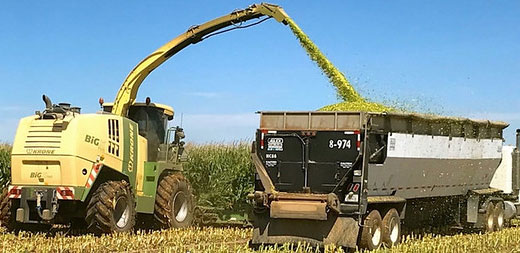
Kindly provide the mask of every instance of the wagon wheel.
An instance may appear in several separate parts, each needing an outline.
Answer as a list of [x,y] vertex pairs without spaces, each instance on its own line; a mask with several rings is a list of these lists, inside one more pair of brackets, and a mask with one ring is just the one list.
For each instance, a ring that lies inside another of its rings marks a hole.
[[484,228],[484,232],[493,232],[495,229],[495,219],[494,210],[495,208],[492,202],[488,202],[485,209],[486,210],[485,215],[485,221]]
[[495,231],[498,231],[503,229],[504,228],[505,220],[504,215],[505,217],[504,208],[504,203],[501,201],[497,203],[496,202],[493,214],[494,218],[495,227]]
[[365,249],[372,250],[376,249],[380,247],[382,243],[382,221],[380,213],[376,210],[372,210],[365,218],[363,222],[362,232],[361,237],[360,243],[360,247]]
[[386,214],[383,219],[382,224],[382,233],[383,239],[382,237],[383,242],[386,247],[391,247],[398,244],[400,242],[401,234],[401,223],[399,215],[396,209],[392,208]]

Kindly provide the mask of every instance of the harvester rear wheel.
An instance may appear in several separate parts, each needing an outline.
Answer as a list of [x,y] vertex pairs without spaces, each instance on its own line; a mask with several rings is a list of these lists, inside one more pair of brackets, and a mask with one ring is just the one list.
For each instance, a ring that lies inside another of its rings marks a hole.
[[181,228],[190,226],[192,224],[194,215],[194,207],[191,187],[187,179],[181,173],[174,173],[164,176],[160,181],[157,190],[154,214],[160,228]]
[[382,221],[380,213],[376,210],[372,210],[365,218],[363,222],[362,232],[361,237],[360,243],[360,247],[364,249],[372,250],[376,249],[380,247],[382,243]]
[[493,214],[495,226],[495,231],[499,231],[503,229],[504,227],[505,222],[504,215],[505,217],[504,210],[504,204],[502,201],[495,203],[495,206]]
[[392,207],[385,215],[382,222],[382,233],[383,239],[382,237],[383,242],[386,247],[391,247],[398,244],[400,242],[401,234],[401,223],[399,215],[396,209]]
[[86,221],[88,226],[87,230],[92,233],[96,234],[100,234],[116,232],[125,232],[132,231],[136,221],[135,199],[130,186],[126,181],[122,180],[123,181],[107,181],[99,186],[94,193],[87,207],[87,212]]
[[487,203],[486,208],[485,217],[484,232],[493,232],[495,229],[495,222],[494,211],[495,207],[492,202],[488,202],[490,203]]

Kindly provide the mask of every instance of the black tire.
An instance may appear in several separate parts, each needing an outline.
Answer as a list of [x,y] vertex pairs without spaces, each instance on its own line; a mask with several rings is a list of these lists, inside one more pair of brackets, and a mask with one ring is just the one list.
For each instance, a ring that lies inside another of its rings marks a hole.
[[182,174],[176,173],[165,175],[160,181],[157,190],[155,205],[154,215],[160,228],[183,228],[191,226],[193,222],[194,212],[194,207],[193,198],[190,185],[187,179]]
[[495,229],[495,225],[494,208],[495,208],[492,202],[488,202],[486,206],[485,218],[484,222],[484,226],[483,231],[486,232],[493,232]]
[[363,224],[360,242],[360,247],[363,249],[372,250],[376,249],[380,247],[382,243],[382,221],[380,213],[376,210],[372,210],[364,219]]
[[399,215],[396,209],[392,208],[385,215],[382,222],[382,240],[385,247],[391,247],[396,245],[400,242],[401,236],[401,223]]
[[107,181],[99,186],[94,193],[87,207],[87,213],[86,217],[87,229],[90,232],[98,235],[101,234],[117,232],[128,232],[133,230],[136,220],[135,200],[130,185],[125,181]]
[[503,229],[505,225],[505,221],[504,216],[505,216],[504,209],[504,203],[501,201],[497,203],[496,202],[493,213],[494,221],[494,229],[495,231],[499,231]]

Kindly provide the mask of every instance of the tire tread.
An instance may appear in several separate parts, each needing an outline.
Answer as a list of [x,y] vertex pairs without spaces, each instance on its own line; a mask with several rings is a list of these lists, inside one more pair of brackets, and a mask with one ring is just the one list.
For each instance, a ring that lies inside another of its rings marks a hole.
[[102,184],[96,189],[87,207],[86,224],[87,222],[87,230],[92,233],[97,234],[102,234],[115,232],[116,229],[113,223],[112,218],[113,207],[112,200],[117,196],[118,192],[121,192],[129,197],[129,201],[133,204],[133,211],[130,218],[130,228],[133,228],[135,224],[135,201],[134,201],[130,185],[126,181],[123,180],[119,181],[108,181]]

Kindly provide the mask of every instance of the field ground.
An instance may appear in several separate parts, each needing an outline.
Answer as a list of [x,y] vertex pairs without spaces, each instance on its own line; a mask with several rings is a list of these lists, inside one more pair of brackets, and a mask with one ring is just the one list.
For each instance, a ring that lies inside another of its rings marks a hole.
[[[248,241],[251,235],[251,229],[231,228],[208,228],[177,229],[148,232],[138,232],[134,234],[117,234],[98,237],[90,235],[82,235],[76,236],[68,235],[66,230],[55,231],[45,234],[40,233],[36,234],[22,232],[17,235],[0,230],[0,240],[1,252],[137,252],[141,253],[148,252],[253,252],[248,246]],[[374,252],[508,252],[520,252],[520,226],[497,232],[486,234],[460,234],[449,236],[437,236],[429,234],[425,235],[420,238],[408,236],[402,244],[391,249],[380,249]],[[263,252],[345,252],[340,248],[329,246],[324,249],[315,249],[302,245],[295,245],[292,250],[288,244],[274,247],[267,247],[258,251]]]
[[[134,252],[138,253],[151,252],[254,252],[247,246],[252,233],[251,229],[196,227],[187,229],[169,230],[146,232],[138,232],[134,234],[115,234],[98,237],[86,234],[72,235],[66,228],[54,229],[47,233],[34,234],[26,232],[22,232],[17,235],[5,231],[0,228],[0,253],[9,252]],[[231,145],[216,144],[189,147],[190,159],[187,164],[186,174],[193,185],[200,202],[218,207],[239,210],[244,207],[245,195],[252,189],[249,153],[249,144],[238,142]],[[408,236],[403,243],[391,249],[379,249],[374,252],[477,252],[481,253],[494,252],[520,252],[520,222],[516,221],[514,227],[501,231],[482,235],[478,234],[462,234],[439,236],[428,234],[421,236]],[[281,245],[258,250],[263,252],[345,252],[340,248],[328,246],[324,249],[317,249],[302,245]],[[0,155],[0,184],[4,183],[9,177],[8,170],[9,156],[7,151]],[[3,149],[0,144],[0,153],[9,147]]]

